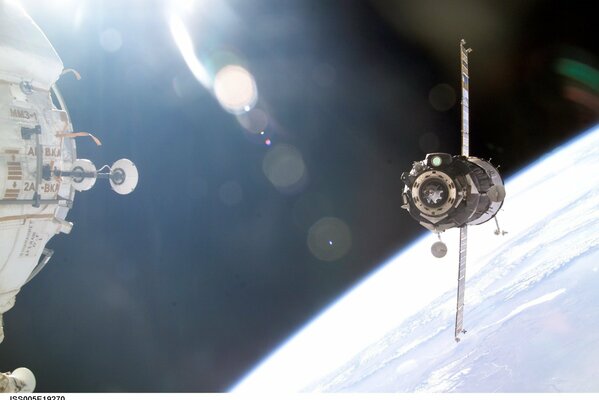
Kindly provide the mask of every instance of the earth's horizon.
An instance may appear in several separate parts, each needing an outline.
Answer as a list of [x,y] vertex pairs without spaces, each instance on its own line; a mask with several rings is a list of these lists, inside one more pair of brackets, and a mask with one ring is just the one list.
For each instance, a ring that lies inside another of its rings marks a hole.
[[494,224],[472,227],[469,239],[465,310],[465,326],[468,332],[459,344],[454,343],[456,251],[450,244],[456,243],[456,233],[445,234],[450,251],[443,261],[433,260],[428,251],[433,239],[428,235],[400,253],[345,295],[281,347],[234,387],[233,391],[292,392],[301,391],[352,392],[599,392],[599,297],[595,289],[599,280],[598,256],[599,196],[599,127],[595,127],[577,138],[559,147],[506,182],[507,196],[503,210],[498,215],[508,236],[493,237]]

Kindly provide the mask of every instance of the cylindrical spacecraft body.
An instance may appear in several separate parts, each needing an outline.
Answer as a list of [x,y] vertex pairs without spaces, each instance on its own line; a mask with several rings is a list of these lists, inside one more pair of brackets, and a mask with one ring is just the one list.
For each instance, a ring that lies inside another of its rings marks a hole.
[[[60,232],[68,233],[72,225],[65,219],[74,199],[74,190],[69,180],[55,177],[52,173],[52,169],[69,170],[76,159],[75,139],[64,135],[72,131],[72,125],[59,93],[54,91],[53,86],[62,73],[63,63],[48,40],[36,24],[16,2],[2,1],[0,8],[0,267],[0,315],[12,307],[16,293],[47,261],[53,252],[44,248],[52,236]],[[4,338],[0,322],[0,341]]]
[[454,156],[444,153],[427,154],[425,160],[414,162],[412,169],[401,176],[405,185],[403,195],[403,208],[407,209],[413,218],[426,228],[434,232],[439,233],[451,228],[467,225],[477,225],[485,222],[494,217],[501,207],[505,197],[504,183],[497,169],[489,162],[476,157]]

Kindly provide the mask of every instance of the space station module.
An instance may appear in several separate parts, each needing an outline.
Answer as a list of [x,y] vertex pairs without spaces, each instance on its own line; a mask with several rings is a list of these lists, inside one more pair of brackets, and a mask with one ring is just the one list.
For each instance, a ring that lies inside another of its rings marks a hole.
[[[0,343],[4,338],[3,315],[15,305],[15,299],[21,288],[47,264],[54,252],[45,246],[53,236],[60,233],[70,233],[73,224],[65,219],[75,199],[75,191],[91,189],[97,178],[107,178],[115,191],[122,194],[130,193],[137,185],[137,171],[131,160],[119,160],[111,167],[105,166],[98,171],[90,161],[77,158],[75,138],[86,136],[95,137],[83,132],[74,132],[66,106],[55,84],[64,71],[63,63],[53,47],[39,27],[15,1],[0,0]],[[35,386],[35,380],[30,372],[19,369],[10,374],[0,374],[0,391],[31,391]]]

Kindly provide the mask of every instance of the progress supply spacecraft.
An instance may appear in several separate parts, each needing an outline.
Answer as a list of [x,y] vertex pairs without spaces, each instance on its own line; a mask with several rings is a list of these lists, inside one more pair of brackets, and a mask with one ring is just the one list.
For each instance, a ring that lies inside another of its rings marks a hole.
[[[68,212],[72,208],[76,192],[90,189],[99,177],[106,179],[118,194],[128,194],[136,188],[139,174],[134,164],[126,159],[117,160],[112,166],[105,166],[97,170],[91,161],[77,158],[76,139],[88,137],[100,144],[98,139],[86,132],[74,132],[67,108],[55,84],[65,71],[60,57],[38,26],[15,1],[0,0],[0,343],[4,338],[2,315],[14,306],[16,296],[24,285],[47,265],[54,252],[45,246],[55,234],[71,232],[73,224],[66,220]],[[27,368],[19,368],[13,372],[0,374],[0,392],[29,392],[35,388],[35,377]]]
[[423,226],[439,236],[439,241],[433,244],[431,250],[435,257],[445,257],[448,248],[440,239],[440,234],[450,228],[460,228],[458,283],[455,334],[455,340],[459,341],[462,334],[466,332],[463,327],[463,318],[466,264],[467,236],[467,226],[482,224],[494,218],[497,225],[496,234],[506,234],[499,227],[496,216],[504,201],[506,195],[503,181],[497,169],[488,161],[469,155],[469,92],[468,53],[472,50],[465,48],[463,39],[460,44],[462,103],[462,136],[461,155],[454,156],[444,153],[427,154],[424,160],[414,162],[411,170],[402,174],[402,180],[405,185],[403,195],[403,207]]

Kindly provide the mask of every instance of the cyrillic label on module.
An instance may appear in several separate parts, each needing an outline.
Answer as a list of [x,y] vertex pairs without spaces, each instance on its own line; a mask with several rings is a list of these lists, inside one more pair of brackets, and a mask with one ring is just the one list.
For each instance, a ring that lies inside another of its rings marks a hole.
[[38,117],[36,112],[22,108],[12,107],[10,109],[10,117],[14,119],[24,120],[29,121],[33,121],[38,122]]
[[20,253],[20,257],[30,257],[39,256],[40,252],[40,248],[44,246],[46,234],[39,234],[35,229],[37,224],[33,221],[28,221],[26,236]]
[[[61,156],[61,148],[59,147],[43,147],[43,154],[41,154],[45,157],[49,157],[58,158]],[[37,156],[37,152],[35,147],[31,146],[29,146],[26,153],[27,156]]]
[[[55,193],[59,191],[60,185],[59,183],[47,183],[45,182],[40,184],[40,193]],[[26,181],[25,183],[24,181],[24,186],[23,191],[26,192],[35,192],[36,190],[35,182],[30,182]]]

